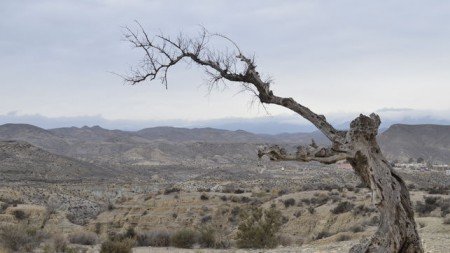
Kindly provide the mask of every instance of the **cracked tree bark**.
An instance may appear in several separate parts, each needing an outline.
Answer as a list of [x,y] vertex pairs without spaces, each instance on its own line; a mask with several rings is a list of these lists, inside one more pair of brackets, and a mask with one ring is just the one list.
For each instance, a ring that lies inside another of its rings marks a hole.
[[[343,160],[347,160],[361,179],[372,191],[372,200],[380,214],[380,222],[377,232],[369,239],[351,248],[350,252],[423,252],[423,250],[414,219],[414,214],[407,189],[404,182],[391,167],[381,152],[376,140],[380,119],[377,115],[373,114],[369,116],[361,115],[351,122],[349,131],[338,131],[329,123],[323,115],[319,115],[297,102],[292,98],[277,97],[270,88],[271,80],[263,80],[257,71],[254,60],[245,56],[236,44],[225,36],[217,34],[210,34],[204,29],[197,38],[187,38],[181,35],[174,39],[161,35],[150,37],[138,23],[139,30],[133,31],[127,27],[125,37],[137,48],[143,50],[144,58],[141,65],[123,80],[133,85],[145,81],[160,78],[162,83],[167,87],[167,72],[173,66],[184,61],[192,62],[202,67],[211,78],[210,81],[212,85],[222,81],[239,82],[243,88],[251,92],[264,104],[276,104],[291,110],[312,123],[332,142],[331,147],[324,148],[313,145],[307,147],[299,146],[296,153],[289,153],[279,146],[265,147],[258,151],[259,156],[267,156],[272,160],[293,160],[305,162],[314,161],[328,164]],[[210,38],[219,38],[229,42],[235,51],[226,51],[218,53],[209,47]]]

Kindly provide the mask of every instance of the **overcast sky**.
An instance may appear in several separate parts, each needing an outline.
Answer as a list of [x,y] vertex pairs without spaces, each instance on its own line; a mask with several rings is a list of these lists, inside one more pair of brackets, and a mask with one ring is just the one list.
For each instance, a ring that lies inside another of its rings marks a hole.
[[[322,1],[318,0],[304,1],[218,1],[183,1],[105,0],[42,1],[1,0],[0,8],[0,115],[38,115],[46,117],[76,117],[97,116],[111,120],[163,120],[176,119],[192,121],[236,117],[264,117],[266,113],[260,106],[250,106],[251,94],[235,94],[240,90],[233,86],[225,91],[217,90],[208,95],[204,74],[194,67],[179,66],[170,72],[168,91],[157,82],[132,87],[123,84],[122,80],[111,72],[125,74],[139,59],[141,54],[123,40],[123,26],[133,26],[137,19],[149,33],[161,31],[175,36],[181,30],[188,34],[203,25],[209,30],[227,35],[236,41],[247,54],[255,54],[260,73],[274,77],[274,92],[281,96],[291,96],[315,111],[326,114],[350,114],[400,108],[406,113],[417,110],[431,112],[440,117],[450,119],[450,1]],[[270,115],[287,114],[286,109],[269,106]]]

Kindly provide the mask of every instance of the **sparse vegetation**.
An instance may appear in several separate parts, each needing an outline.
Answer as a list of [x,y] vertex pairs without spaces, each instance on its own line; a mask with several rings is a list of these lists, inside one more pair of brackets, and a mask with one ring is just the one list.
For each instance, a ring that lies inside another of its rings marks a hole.
[[0,226],[0,241],[1,245],[12,251],[17,252],[28,252],[35,248],[42,241],[47,238],[47,235],[43,232],[24,225],[9,224],[5,224]]
[[354,205],[354,204],[347,201],[343,201],[345,202],[340,202],[336,207],[331,210],[332,213],[335,214],[339,214],[351,211],[353,209]]
[[69,239],[70,243],[84,245],[94,245],[97,243],[98,239],[97,233],[84,231],[81,231],[70,234],[68,237],[68,241]]
[[23,220],[27,218],[28,218],[28,214],[27,214],[22,210],[15,210],[12,212],[15,218],[19,220]]
[[137,242],[138,246],[142,246],[161,247],[166,247],[170,246],[170,240],[171,236],[172,235],[167,232],[159,231],[150,231],[146,232],[138,233],[136,239],[137,237]]
[[237,246],[240,248],[273,248],[278,245],[277,234],[281,226],[282,222],[282,216],[280,211],[274,208],[271,208],[267,210],[263,210],[262,208],[252,208],[244,212],[243,211],[241,218],[242,220],[238,227],[237,238]]
[[135,240],[127,238],[129,239],[117,240],[109,240],[104,242],[101,246],[100,253],[131,253],[132,248],[135,244]]
[[294,206],[295,204],[295,199],[291,198],[284,200],[283,203],[286,209],[287,208],[291,206]]
[[349,235],[345,234],[340,234],[336,239],[337,242],[343,241],[347,241],[352,239],[351,238]]
[[197,239],[198,235],[193,231],[189,229],[182,229],[173,234],[171,238],[171,245],[172,245],[179,248],[192,248],[192,247],[197,241]]

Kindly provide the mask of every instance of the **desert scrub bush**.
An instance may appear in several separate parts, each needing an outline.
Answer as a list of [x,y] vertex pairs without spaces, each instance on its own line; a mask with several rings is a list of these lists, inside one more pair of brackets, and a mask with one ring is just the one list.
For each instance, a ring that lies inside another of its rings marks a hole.
[[440,204],[441,212],[441,216],[444,217],[448,214],[450,213],[450,199],[443,199]]
[[245,192],[245,191],[241,189],[238,189],[233,192],[236,194],[241,194]]
[[280,211],[275,208],[264,210],[261,208],[253,208],[241,213],[241,222],[238,227],[237,237],[236,235],[237,243],[238,248],[273,248],[278,245],[277,234],[279,231],[282,224],[282,216]]
[[164,191],[164,195],[166,195],[176,192],[180,192],[181,190],[179,188],[173,187],[171,188],[166,188]]
[[420,216],[424,216],[429,214],[436,209],[439,205],[438,206],[438,202],[441,198],[440,197],[436,197],[424,196],[424,202],[420,201],[417,201],[416,203],[415,210],[419,215]]
[[211,227],[205,227],[200,229],[200,232],[198,240],[199,244],[203,247],[208,248],[215,248],[217,247],[216,236],[216,231]]
[[212,220],[212,216],[210,215],[206,215],[202,217],[200,221],[202,222],[200,223],[206,223],[211,221]]
[[9,204],[4,202],[0,202],[0,213],[4,213],[4,212],[9,206]]
[[317,236],[316,235],[315,240],[318,240],[329,237],[333,234],[330,233],[325,231],[320,231],[322,232],[319,232]]
[[252,200],[248,197],[244,196],[242,198],[241,196],[240,203],[248,203]]
[[449,218],[445,218],[443,221],[443,224],[448,225],[450,225],[450,216]]
[[327,194],[319,193],[314,194],[315,197],[311,198],[310,201],[311,204],[317,206],[315,207],[320,206],[326,204],[330,198],[329,197]]
[[39,230],[34,229],[23,225],[10,224],[8,225],[2,225],[0,228],[0,245],[1,245],[14,252],[29,252],[33,250],[37,246],[41,243],[40,242],[47,238],[46,234]]
[[159,231],[153,231],[149,232],[144,232],[138,233],[136,238],[138,246],[142,246],[161,247],[166,247],[170,246],[170,240],[171,236],[172,235],[167,232]]
[[448,193],[448,189],[447,189],[443,187],[436,187],[428,189],[428,193],[431,194],[438,194],[447,195]]
[[352,240],[350,239],[352,238],[348,235],[346,234],[343,234],[339,235],[336,239],[337,242],[346,241]]
[[204,201],[209,200],[209,196],[205,194],[201,194],[200,199]]
[[28,216],[23,210],[14,210],[12,213],[15,218],[19,220],[23,220],[29,217]]
[[135,240],[128,238],[127,239],[119,240],[109,240],[104,242],[101,246],[100,253],[130,253],[132,252],[132,248],[135,244]]
[[52,237],[52,249],[56,252],[64,252],[68,251],[68,242],[66,238],[62,235],[61,234],[57,234]]
[[332,213],[335,214],[339,214],[348,212],[353,209],[354,206],[355,205],[347,201],[343,201],[345,202],[340,202],[336,207],[331,210]]
[[291,206],[294,206],[296,202],[295,199],[291,198],[284,200],[283,203],[286,209],[287,208]]
[[315,212],[315,208],[311,206],[309,207],[307,208],[309,209],[307,209],[310,214],[314,214]]
[[175,247],[182,248],[192,248],[193,246],[197,241],[197,234],[193,231],[189,229],[182,229],[173,234],[171,238],[171,245]]
[[372,213],[376,211],[374,208],[367,207],[363,204],[361,204],[357,206],[352,210],[352,214],[355,216],[356,216],[360,215],[365,216]]
[[365,230],[363,226],[361,225],[355,225],[351,227],[350,230],[350,231],[354,233],[363,232]]
[[68,238],[69,242],[74,244],[87,245],[94,245],[96,244],[98,240],[98,236],[94,232],[78,231],[80,232],[75,232],[69,235]]
[[290,192],[286,189],[283,189],[278,191],[278,196],[280,196],[288,194]]

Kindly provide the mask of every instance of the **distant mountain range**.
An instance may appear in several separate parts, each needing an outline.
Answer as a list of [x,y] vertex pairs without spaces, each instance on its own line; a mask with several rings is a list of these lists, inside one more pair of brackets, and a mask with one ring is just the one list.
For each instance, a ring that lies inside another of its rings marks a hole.
[[391,160],[397,160],[404,161],[410,158],[416,159],[421,158],[427,160],[446,163],[450,163],[450,125],[409,125],[397,124],[392,126],[381,134],[379,138],[380,145],[387,158]]
[[[25,141],[42,149],[61,156],[74,158],[104,166],[117,167],[184,164],[189,166],[193,165],[212,166],[218,163],[255,162],[257,145],[268,143],[278,143],[290,146],[310,143],[313,138],[318,144],[325,145],[329,143],[321,132],[303,133],[290,133],[273,135],[263,134],[256,134],[241,130],[232,131],[210,128],[193,128],[157,127],[144,129],[137,131],[107,130],[98,126],[90,127],[76,127],[49,129],[48,130],[25,124],[6,124],[0,126],[0,140],[8,140]],[[392,126],[379,135],[380,146],[389,160],[404,160],[421,158],[438,162],[450,163],[450,126],[432,125],[403,125],[399,124]]]

